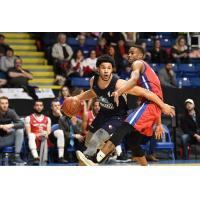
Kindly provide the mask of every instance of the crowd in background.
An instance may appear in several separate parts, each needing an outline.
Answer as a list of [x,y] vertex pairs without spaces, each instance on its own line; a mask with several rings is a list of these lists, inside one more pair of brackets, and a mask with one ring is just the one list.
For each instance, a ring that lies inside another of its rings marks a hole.
[[[171,47],[162,47],[161,42],[161,37],[155,33],[130,33],[132,32],[118,33],[113,32],[105,33],[94,32],[86,33],[31,33],[32,37],[36,39],[36,44],[39,51],[44,51],[49,63],[53,65],[55,76],[55,83],[63,86],[60,91],[59,97],[52,101],[51,108],[48,115],[44,115],[43,110],[45,106],[42,101],[38,100],[33,87],[29,86],[28,80],[34,78],[28,70],[23,69],[23,62],[21,58],[15,54],[13,49],[7,44],[5,44],[5,37],[0,34],[0,87],[16,87],[23,88],[36,101],[34,106],[32,115],[25,119],[24,125],[14,127],[16,130],[21,129],[26,133],[25,137],[28,141],[28,145],[33,159],[33,163],[37,164],[41,161],[37,152],[41,138],[40,134],[45,132],[45,137],[47,137],[49,142],[49,147],[56,146],[58,151],[56,162],[65,163],[75,160],[75,156],[70,157],[70,147],[81,150],[85,148],[84,140],[87,134],[88,128],[100,108],[97,100],[87,102],[83,102],[83,108],[79,115],[71,118],[64,116],[61,111],[61,107],[66,97],[73,96],[81,92],[78,88],[70,95],[70,78],[75,77],[91,77],[97,72],[96,65],[97,57],[103,54],[108,54],[113,57],[116,63],[116,67],[113,72],[124,79],[129,78],[131,71],[128,61],[128,51],[131,46],[135,44],[141,45],[145,50],[145,62],[157,64],[163,64],[163,67],[156,72],[161,82],[162,86],[171,87],[177,87],[176,78],[176,74],[173,69],[175,63],[190,63],[191,58],[200,58],[199,51],[196,49],[192,51],[188,48],[186,37],[184,34],[173,33],[174,42]],[[181,126],[185,134],[181,138],[184,159],[188,159],[188,145],[200,142],[199,135],[200,124],[198,111],[195,111],[195,102],[190,99],[185,101],[186,113],[182,120]],[[21,136],[15,138],[11,137],[5,143],[5,132],[9,132],[11,128],[5,128],[0,126],[0,130],[2,130],[2,135],[0,135],[0,148],[12,143],[18,146],[14,159],[15,163],[25,163],[19,157],[19,153],[22,147],[22,140]],[[30,123],[33,117],[37,118],[46,121],[41,121],[47,125],[45,130],[31,130],[32,125]],[[149,38],[154,42],[150,48],[144,38]],[[2,99],[0,99],[0,112],[2,116],[6,113],[1,106]],[[11,119],[11,123],[15,123],[15,119]],[[70,38],[75,40],[68,43]],[[36,136],[31,133],[36,131]],[[152,158],[156,161],[155,157]]]

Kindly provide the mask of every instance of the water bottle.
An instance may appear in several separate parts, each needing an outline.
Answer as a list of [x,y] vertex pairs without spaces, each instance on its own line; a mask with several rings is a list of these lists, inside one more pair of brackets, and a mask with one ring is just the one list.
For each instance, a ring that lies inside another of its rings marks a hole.
[[166,141],[166,137],[165,133],[163,133],[162,138],[162,142],[165,143]]
[[9,154],[7,153],[5,153],[3,157],[2,164],[4,166],[9,166]]
[[181,90],[182,86],[182,80],[180,79],[178,83],[178,86]]

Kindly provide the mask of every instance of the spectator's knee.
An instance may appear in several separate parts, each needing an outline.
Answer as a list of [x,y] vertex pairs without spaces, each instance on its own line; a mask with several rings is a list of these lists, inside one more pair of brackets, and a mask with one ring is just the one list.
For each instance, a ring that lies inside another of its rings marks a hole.
[[54,130],[54,135],[56,138],[60,137],[64,137],[64,133],[63,130],[59,129],[55,131]]

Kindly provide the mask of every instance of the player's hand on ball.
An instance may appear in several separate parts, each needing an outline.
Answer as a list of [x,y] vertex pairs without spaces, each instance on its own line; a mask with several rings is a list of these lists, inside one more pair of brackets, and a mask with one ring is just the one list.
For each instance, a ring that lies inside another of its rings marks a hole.
[[162,124],[158,125],[157,126],[155,132],[155,138],[159,140],[160,139],[162,138],[164,130]]
[[119,103],[119,95],[117,91],[114,92],[110,95],[114,97],[114,101],[118,107]]
[[175,116],[175,107],[167,104],[164,104],[164,107],[162,108],[162,112],[167,115],[173,117]]

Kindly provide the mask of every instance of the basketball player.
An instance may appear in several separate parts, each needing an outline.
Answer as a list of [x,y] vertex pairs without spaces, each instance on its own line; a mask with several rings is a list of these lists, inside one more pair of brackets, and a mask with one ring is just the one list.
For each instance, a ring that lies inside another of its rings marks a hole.
[[[90,127],[90,132],[94,133],[100,130],[101,134],[97,134],[99,139],[95,140],[90,139],[90,145],[92,142],[94,146],[92,154],[96,152],[97,140],[99,144],[109,139],[110,135],[114,133],[126,117],[127,106],[126,99],[126,95],[119,96],[119,100],[118,105],[114,102],[114,98],[110,95],[116,90],[123,86],[126,81],[118,78],[112,74],[113,65],[115,67],[114,61],[111,57],[107,55],[102,55],[104,56],[99,57],[96,64],[98,69],[99,74],[94,77],[90,79],[90,89],[83,93],[74,97],[80,100],[90,99],[95,97],[99,98],[101,108],[100,111]],[[164,104],[162,100],[154,94],[143,88],[136,86],[128,92],[126,92],[138,96],[142,96],[150,100],[154,101],[161,107],[163,112],[168,115],[174,115],[174,111],[172,107],[166,104]]]
[[[41,135],[45,136],[47,139],[51,131],[51,121],[49,117],[42,114],[44,107],[43,102],[40,100],[36,100],[34,104],[34,113],[29,116],[28,115],[25,119],[25,124],[26,132],[28,137],[28,141],[29,147],[31,151],[32,157],[33,155],[34,160],[33,164],[37,165],[40,161],[37,149],[36,140],[39,144],[41,141]],[[45,157],[47,160],[47,156],[48,152],[45,152],[44,158]]]
[[[162,107],[160,107],[153,102],[143,98],[142,100],[142,104],[137,111],[131,113],[121,125],[98,153],[96,157],[97,162],[101,162],[107,155],[113,151],[115,147],[119,144],[126,135],[128,135],[128,144],[132,151],[136,161],[138,161],[141,165],[146,166],[147,162],[142,150],[140,146],[142,140],[144,136],[151,137],[153,133],[153,127],[156,123],[157,127],[156,132],[156,137],[160,139],[162,132],[161,115]],[[142,87],[154,93],[162,100],[163,100],[162,90],[160,85],[160,81],[155,73],[147,63],[142,60],[144,55],[144,50],[139,46],[135,46],[130,48],[128,56],[128,59],[132,66],[132,72],[131,77],[122,87],[116,88],[116,91],[112,95],[118,106],[120,97],[123,93],[127,93],[137,85]],[[86,163],[87,159],[83,158]]]

